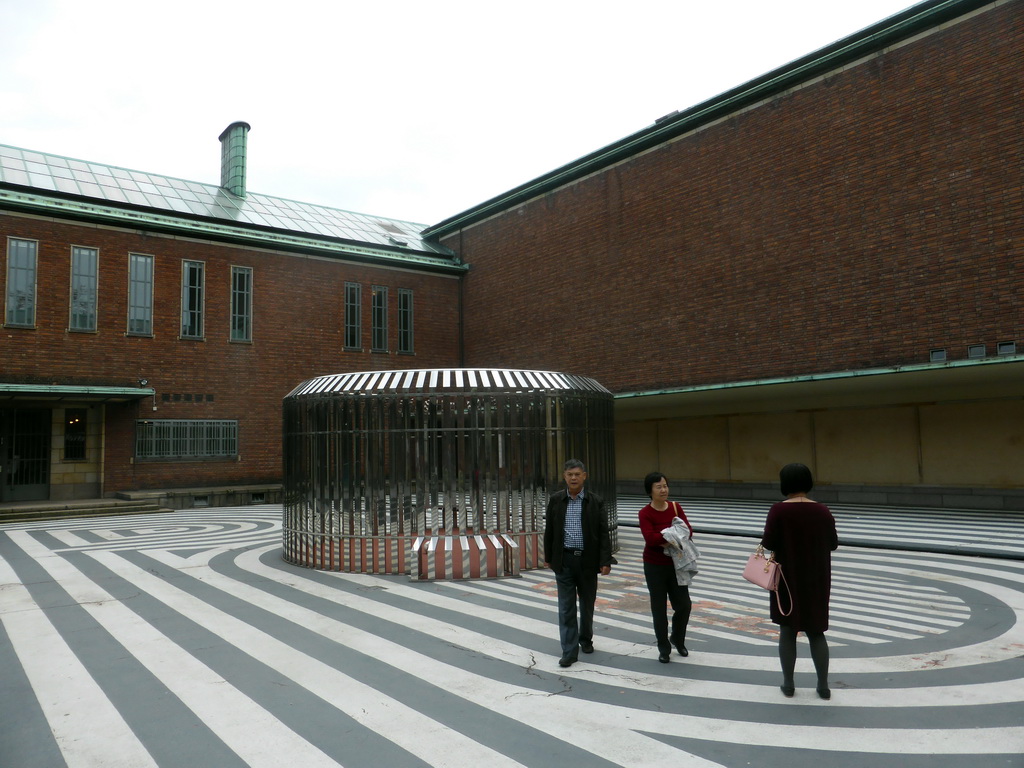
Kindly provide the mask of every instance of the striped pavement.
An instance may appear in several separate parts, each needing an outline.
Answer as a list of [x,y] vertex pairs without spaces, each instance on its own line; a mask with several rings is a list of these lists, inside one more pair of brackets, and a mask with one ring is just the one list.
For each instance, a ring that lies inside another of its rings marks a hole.
[[[1024,512],[911,508],[884,506],[828,504],[836,520],[841,545],[953,554],[982,555],[989,557],[1024,559]],[[760,537],[771,501],[700,499],[678,499],[692,525],[699,532]],[[650,499],[638,496],[621,496],[616,499],[620,525],[635,525],[637,513]]]
[[[692,654],[666,665],[656,661],[636,528],[620,527],[619,566],[600,583],[595,653],[566,670],[559,667],[553,578],[542,570],[505,580],[415,583],[400,577],[329,573],[292,567],[281,559],[281,507],[268,506],[0,525],[0,768],[233,768],[237,766],[387,766],[611,766],[905,768],[1024,766],[1024,560],[844,546],[834,556],[831,644],[831,702],[815,696],[813,671],[803,642],[794,699],[781,696],[775,640],[764,594],[738,576],[755,540],[739,532],[697,535],[702,554],[687,642]],[[691,505],[687,512],[701,531],[703,511]]]

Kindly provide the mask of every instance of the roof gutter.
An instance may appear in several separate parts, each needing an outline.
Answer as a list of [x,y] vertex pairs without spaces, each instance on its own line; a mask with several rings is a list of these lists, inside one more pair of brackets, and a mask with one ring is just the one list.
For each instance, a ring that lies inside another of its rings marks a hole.
[[1016,363],[1024,362],[1024,355],[1008,355],[1003,357],[986,359],[953,361],[942,363],[929,363],[859,370],[849,370],[797,376],[727,382],[708,385],[700,385],[618,393],[614,395],[614,400],[624,400],[656,396],[686,394],[760,387],[787,384],[797,384],[889,375],[897,374]]
[[362,262],[398,266],[414,266],[436,272],[460,274],[469,268],[452,257],[417,250],[369,246],[331,237],[319,238],[277,230],[237,225],[187,216],[159,213],[147,208],[132,208],[98,204],[94,202],[22,191],[10,186],[0,185],[0,210],[6,209],[39,215],[53,215],[55,211],[70,219],[147,229],[172,235],[203,238],[252,247],[277,248]]

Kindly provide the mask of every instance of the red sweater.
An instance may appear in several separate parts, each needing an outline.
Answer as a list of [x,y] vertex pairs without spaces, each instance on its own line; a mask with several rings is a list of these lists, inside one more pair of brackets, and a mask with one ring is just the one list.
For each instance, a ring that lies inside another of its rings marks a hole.
[[690,531],[691,539],[693,534],[693,530],[682,508],[676,503],[670,501],[667,508],[662,511],[656,510],[650,503],[638,512],[640,529],[645,541],[642,559],[646,563],[666,565],[673,565],[673,559],[664,553],[663,548],[668,545],[660,531],[672,526],[672,519],[678,516],[685,522]]

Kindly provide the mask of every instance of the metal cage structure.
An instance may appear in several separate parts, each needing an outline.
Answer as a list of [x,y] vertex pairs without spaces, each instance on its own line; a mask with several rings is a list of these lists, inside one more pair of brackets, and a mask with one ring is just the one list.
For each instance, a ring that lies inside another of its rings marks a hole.
[[585,462],[589,486],[605,499],[613,546],[617,550],[615,489],[613,399],[610,392],[593,379],[563,373],[525,370],[451,368],[362,372],[322,376],[303,382],[283,399],[284,510],[283,515],[283,552],[285,561],[314,569],[364,573],[407,574],[413,580],[508,577],[542,565],[541,538],[548,495],[561,486],[563,463],[573,457]]

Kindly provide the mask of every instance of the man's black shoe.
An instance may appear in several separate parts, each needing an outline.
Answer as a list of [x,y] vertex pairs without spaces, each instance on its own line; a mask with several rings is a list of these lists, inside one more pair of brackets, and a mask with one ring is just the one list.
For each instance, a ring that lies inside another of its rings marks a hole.
[[659,652],[659,656],[658,658],[659,662],[664,663],[670,663],[670,652],[666,652],[662,651],[664,652]]
[[580,640],[580,648],[583,653],[593,653],[594,649],[593,641],[588,640]]
[[559,661],[559,666],[564,668],[570,666],[577,661],[576,657],[566,655],[561,657]]
[[676,644],[677,651],[681,656],[686,657],[689,655],[688,649],[684,646],[686,645],[679,643],[681,644]]

